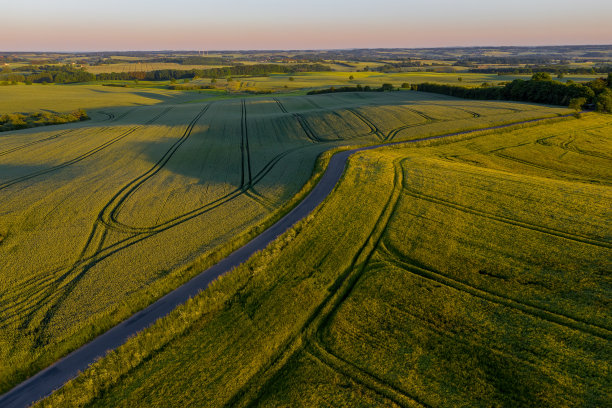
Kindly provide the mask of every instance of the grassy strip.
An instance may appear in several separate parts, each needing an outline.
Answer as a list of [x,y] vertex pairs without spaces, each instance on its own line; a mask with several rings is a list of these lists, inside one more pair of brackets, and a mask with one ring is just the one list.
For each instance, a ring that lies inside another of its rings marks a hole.
[[57,113],[41,112],[5,114],[0,117],[0,132],[7,131],[44,126],[69,123],[88,120],[90,119],[86,112],[82,109],[79,109],[72,112],[64,114]]

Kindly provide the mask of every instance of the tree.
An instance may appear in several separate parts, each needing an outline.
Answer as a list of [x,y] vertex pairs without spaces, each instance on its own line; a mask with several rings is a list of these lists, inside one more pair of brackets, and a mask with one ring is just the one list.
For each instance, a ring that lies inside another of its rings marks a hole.
[[597,111],[607,113],[612,113],[612,90],[606,89],[597,96],[596,101],[596,107]]
[[545,72],[537,72],[532,75],[532,80],[535,81],[552,81],[552,79],[549,73]]
[[289,81],[294,81],[294,77],[289,77],[289,79],[288,77]]
[[559,72],[557,76],[558,79],[562,79],[564,78],[564,74],[563,72]]
[[577,97],[579,98],[574,98],[570,100],[569,105],[568,107],[577,111],[581,111],[583,106],[585,105],[587,101],[586,98],[582,97]]
[[349,78],[350,81],[354,80],[354,76],[352,75],[350,75]]
[[393,91],[394,89],[393,85],[388,83],[384,83],[380,89],[383,91]]
[[462,77],[458,77],[458,81],[461,82],[462,82],[463,78]]
[[402,83],[401,86],[401,88],[405,89],[409,89],[410,88],[410,84],[408,83]]

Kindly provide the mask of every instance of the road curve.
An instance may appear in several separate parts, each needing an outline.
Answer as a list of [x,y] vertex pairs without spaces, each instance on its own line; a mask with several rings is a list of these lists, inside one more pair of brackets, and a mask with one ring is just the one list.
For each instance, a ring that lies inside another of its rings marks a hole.
[[388,146],[398,145],[445,138],[487,130],[491,130],[550,119],[542,118],[508,124],[406,141],[395,142],[358,148],[339,152],[332,157],[324,174],[317,184],[301,202],[277,222],[243,246],[235,251],[219,262],[196,276],[186,283],[130,317],[99,336],[18,385],[0,397],[0,408],[21,408],[26,407],[47,396],[86,369],[96,360],[123,344],[129,337],[133,336],[147,327],[205,289],[220,276],[246,261],[254,253],[263,249],[271,242],[313,211],[332,191],[342,176],[349,156],[357,152]]

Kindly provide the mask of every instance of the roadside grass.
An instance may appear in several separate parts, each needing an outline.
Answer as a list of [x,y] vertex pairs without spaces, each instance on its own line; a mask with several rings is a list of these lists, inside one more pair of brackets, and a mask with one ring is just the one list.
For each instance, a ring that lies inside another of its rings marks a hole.
[[[181,406],[185,405],[234,406],[341,405],[386,406],[603,406],[609,403],[612,326],[610,319],[610,205],[612,201],[610,165],[612,120],[607,115],[589,114],[580,119],[569,118],[545,123],[362,152],[353,156],[339,185],[320,208],[267,248],[211,285],[211,287],[100,361],[37,406]],[[282,100],[284,107],[306,105],[308,100]],[[331,106],[338,101],[315,99],[318,106]]]

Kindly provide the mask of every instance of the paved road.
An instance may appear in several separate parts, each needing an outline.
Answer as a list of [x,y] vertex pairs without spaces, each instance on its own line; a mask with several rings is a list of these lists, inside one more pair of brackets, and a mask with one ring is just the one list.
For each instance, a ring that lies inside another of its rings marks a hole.
[[0,397],[0,408],[20,408],[25,407],[50,394],[88,367],[95,360],[121,345],[130,337],[146,328],[160,318],[166,315],[178,306],[208,287],[208,285],[220,276],[246,261],[254,253],[263,249],[271,242],[313,211],[332,191],[342,176],[349,156],[359,151],[369,150],[385,146],[412,143],[422,141],[438,139],[485,130],[498,129],[524,123],[541,121],[546,119],[536,119],[527,121],[475,130],[430,137],[411,141],[397,142],[354,149],[340,152],[333,156],[322,178],[306,198],[280,220],[242,247],[238,249],[216,264],[198,275],[188,282],[93,340],[15,387]]

